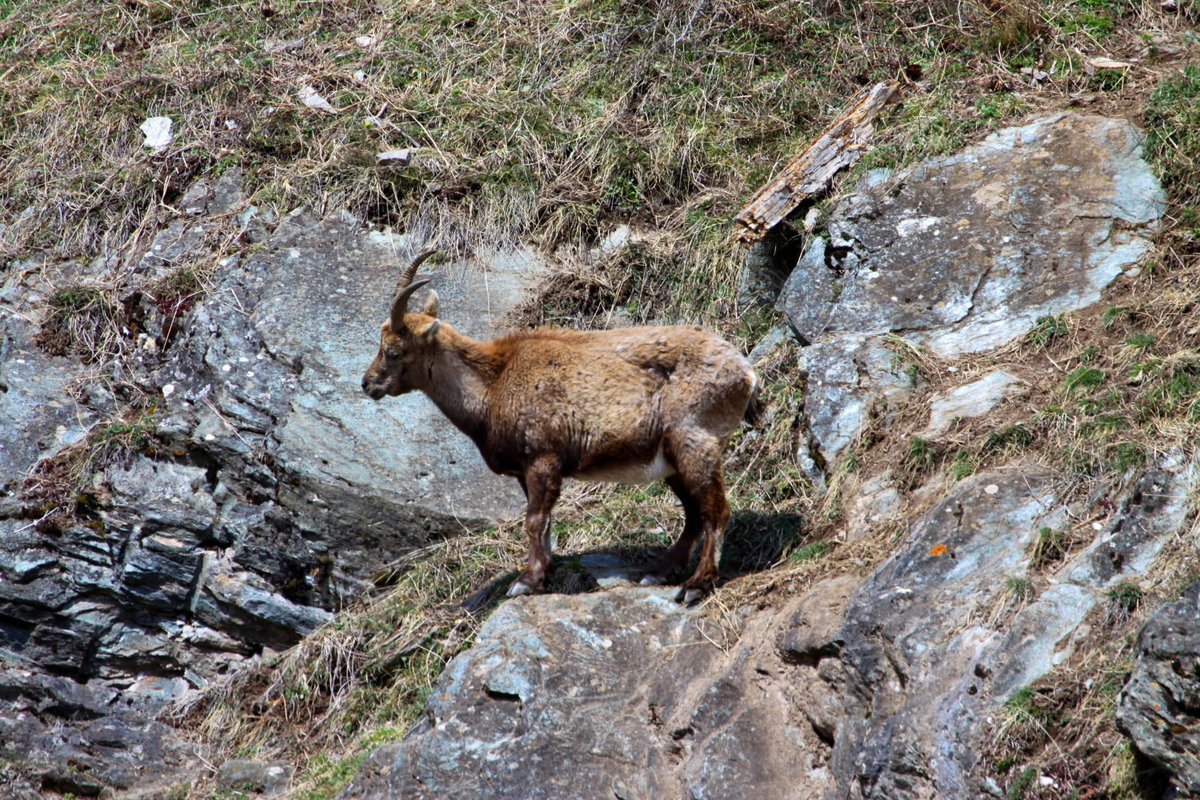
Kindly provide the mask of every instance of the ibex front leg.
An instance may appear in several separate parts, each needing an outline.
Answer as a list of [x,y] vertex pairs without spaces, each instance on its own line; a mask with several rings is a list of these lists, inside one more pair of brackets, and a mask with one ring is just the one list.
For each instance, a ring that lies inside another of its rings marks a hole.
[[527,566],[511,586],[507,594],[511,597],[530,594],[540,589],[549,566],[551,553],[550,538],[551,512],[561,490],[561,466],[556,457],[537,460],[527,468],[521,484],[527,498],[527,508],[524,526],[528,545]]

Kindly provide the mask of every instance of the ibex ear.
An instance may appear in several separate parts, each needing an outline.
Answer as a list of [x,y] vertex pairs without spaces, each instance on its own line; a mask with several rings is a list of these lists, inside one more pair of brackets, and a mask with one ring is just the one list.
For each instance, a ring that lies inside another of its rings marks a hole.
[[436,320],[418,335],[419,340],[422,345],[427,345],[433,342],[440,327],[440,320]]
[[439,298],[435,290],[430,290],[424,302],[422,313],[437,318],[440,307]]

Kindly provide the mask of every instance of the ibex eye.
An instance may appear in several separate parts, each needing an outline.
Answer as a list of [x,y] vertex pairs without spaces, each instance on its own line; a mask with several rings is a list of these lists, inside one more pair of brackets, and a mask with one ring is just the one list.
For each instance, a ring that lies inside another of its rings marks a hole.
[[402,354],[400,350],[394,348],[390,348],[385,351],[386,357],[390,359],[395,359],[400,358]]

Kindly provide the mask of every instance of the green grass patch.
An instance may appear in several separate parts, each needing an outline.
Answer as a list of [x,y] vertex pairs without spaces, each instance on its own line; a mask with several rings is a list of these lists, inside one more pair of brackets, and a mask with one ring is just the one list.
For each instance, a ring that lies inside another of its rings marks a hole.
[[1067,552],[1069,543],[1067,537],[1063,532],[1044,525],[1037,531],[1029,548],[1029,555],[1031,566],[1038,568],[1043,568],[1050,564],[1063,558]]
[[1174,203],[1181,207],[1200,205],[1200,65],[1190,64],[1178,72],[1165,78],[1151,93],[1145,109],[1146,149]]
[[1055,341],[1065,336],[1068,331],[1063,315],[1045,315],[1037,318],[1033,327],[1026,335],[1025,341],[1037,347],[1046,348]]
[[961,448],[956,451],[953,459],[947,470],[947,474],[951,481],[957,481],[974,474],[977,468],[972,454],[970,450],[965,448]]
[[1028,578],[1021,576],[1011,576],[1005,579],[1004,586],[1004,592],[1005,596],[1019,603],[1023,603],[1033,598],[1035,594],[1035,589],[1032,581]]
[[985,437],[982,448],[986,453],[994,455],[1010,455],[1021,452],[1030,446],[1034,439],[1034,433],[1025,425],[1019,423],[1006,426],[990,433]]
[[812,562],[823,558],[831,552],[832,546],[829,542],[821,540],[808,543],[799,547],[792,553],[791,558],[793,562],[800,563]]
[[1140,353],[1153,347],[1155,343],[1154,337],[1145,333],[1134,333],[1127,337],[1125,341],[1125,345]]
[[1122,581],[1106,591],[1106,597],[1112,606],[1126,613],[1131,613],[1141,606],[1143,602],[1143,592],[1137,584],[1131,581]]
[[1067,375],[1062,384],[1062,391],[1070,396],[1093,391],[1104,383],[1106,376],[1102,370],[1093,366],[1083,365],[1073,370]]

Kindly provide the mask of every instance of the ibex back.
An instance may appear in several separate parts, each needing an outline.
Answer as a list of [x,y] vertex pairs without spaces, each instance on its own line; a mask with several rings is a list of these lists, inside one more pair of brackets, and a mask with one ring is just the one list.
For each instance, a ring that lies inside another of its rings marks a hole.
[[663,479],[680,500],[686,517],[683,532],[642,584],[660,584],[686,563],[698,537],[703,541],[696,572],[683,584],[677,599],[689,604],[711,589],[718,578],[718,560],[729,513],[723,485],[722,466],[724,441],[744,417],[751,422],[757,409],[755,373],[734,346],[698,326],[647,327],[585,332],[546,328],[510,334],[487,342],[471,339],[437,319],[438,299],[432,291],[419,312],[409,313],[408,300],[427,280],[411,282],[417,268],[432,250],[415,258],[399,281],[388,321],[383,324],[379,349],[361,381],[364,392],[375,400],[420,389],[452,422],[475,442],[490,470],[518,479],[527,499],[528,563],[507,594],[514,597],[540,589],[550,563],[550,516],[564,479],[641,483]]

